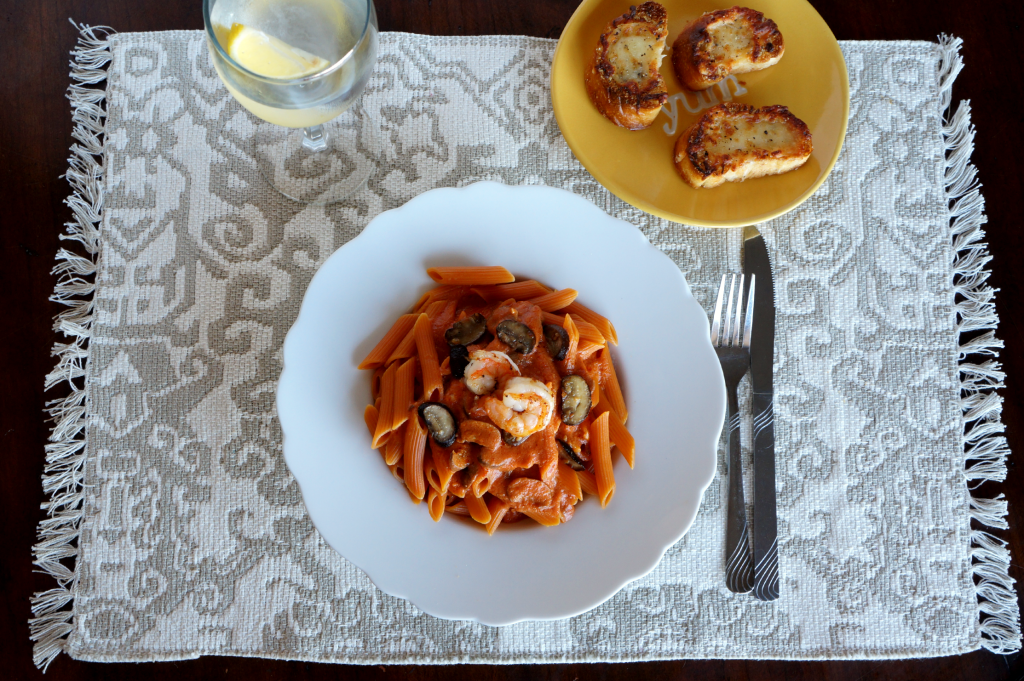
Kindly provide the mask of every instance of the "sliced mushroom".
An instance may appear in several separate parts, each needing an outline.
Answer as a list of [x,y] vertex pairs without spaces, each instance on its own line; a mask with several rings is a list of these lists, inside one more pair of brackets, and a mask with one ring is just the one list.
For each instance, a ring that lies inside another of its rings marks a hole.
[[588,415],[591,407],[591,393],[588,385],[582,377],[575,375],[571,375],[563,378],[561,382],[561,409],[562,421],[567,425],[575,426],[582,422]]
[[518,446],[527,440],[529,436],[516,438],[518,437],[513,436],[505,430],[501,430],[501,434],[502,440],[506,445],[516,447],[514,446]]
[[584,461],[580,458],[579,454],[574,451],[569,444],[561,440],[556,440],[560,446],[559,459],[575,471],[580,471],[585,470],[586,466]]
[[529,354],[533,351],[536,341],[535,333],[525,324],[519,321],[507,319],[498,324],[496,328],[496,334],[498,338],[516,352],[524,354]]
[[449,366],[451,374],[454,378],[463,378],[465,369],[469,362],[469,352],[465,345],[449,345],[449,358],[450,356]]
[[545,324],[543,328],[546,345],[552,360],[559,361],[565,359],[569,344],[569,336],[565,329],[560,326],[549,324]]
[[486,331],[486,320],[482,314],[475,314],[454,323],[445,331],[445,338],[449,345],[466,346],[476,342],[483,336]]
[[419,408],[419,414],[423,419],[432,438],[442,447],[449,447],[454,443],[458,434],[458,423],[449,409],[443,404],[436,402],[425,402]]

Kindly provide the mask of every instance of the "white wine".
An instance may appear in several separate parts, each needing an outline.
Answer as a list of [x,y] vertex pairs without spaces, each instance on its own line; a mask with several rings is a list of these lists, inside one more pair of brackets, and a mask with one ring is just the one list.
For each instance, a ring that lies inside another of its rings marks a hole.
[[265,179],[284,195],[299,202],[325,204],[341,200],[364,187],[376,166],[377,135],[373,125],[363,125],[364,118],[353,108],[369,79],[377,56],[378,30],[373,0],[203,0],[203,13],[210,59],[230,94],[255,116],[274,125],[257,126],[248,151]]
[[[291,109],[272,106],[261,103],[245,95],[238,89],[225,80],[225,85],[234,98],[244,107],[259,118],[268,122],[290,128],[305,128],[320,125],[335,118],[346,111],[353,101],[340,98],[327,103]],[[301,99],[295,103],[301,107]]]
[[376,54],[376,26],[371,24],[365,1],[351,0],[218,0],[211,8],[209,17],[214,36],[226,58],[211,44],[211,54],[218,73],[231,94],[248,110],[263,120],[289,128],[307,128],[322,124],[340,115],[354,103],[368,76]]

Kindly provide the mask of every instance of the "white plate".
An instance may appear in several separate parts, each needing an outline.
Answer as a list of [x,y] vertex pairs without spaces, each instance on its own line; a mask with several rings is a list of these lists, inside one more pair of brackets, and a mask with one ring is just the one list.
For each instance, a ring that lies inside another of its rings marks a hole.
[[[374,219],[359,236],[334,253],[312,279],[297,319],[284,343],[284,366],[276,397],[284,438],[284,453],[315,526],[333,548],[364,571],[382,591],[408,600],[432,616],[498,625],[573,616],[601,604],[628,582],[647,574],[690,526],[715,469],[715,452],[725,413],[724,380],[710,341],[708,320],[675,264],[647,241],[636,227],[612,218],[586,200],[563,190],[482,182],[464,188],[432,190]],[[523,521],[489,536],[478,526],[449,516],[434,524],[423,505],[414,505],[371,447],[362,414],[370,398],[369,373],[355,368],[391,324],[433,285],[424,270],[431,265],[504,265],[520,278],[536,278],[556,288],[577,288],[580,302],[613,320],[620,339],[613,355],[629,408],[629,428],[636,440],[636,469],[631,471],[620,456],[615,462],[617,490],[609,507],[602,510],[593,496],[580,503],[571,522],[552,529]]]

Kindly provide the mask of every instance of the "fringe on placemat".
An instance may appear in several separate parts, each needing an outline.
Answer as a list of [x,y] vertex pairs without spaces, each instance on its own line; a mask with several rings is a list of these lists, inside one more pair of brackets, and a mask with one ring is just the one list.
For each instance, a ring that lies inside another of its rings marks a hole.
[[[994,298],[996,291],[987,282],[990,272],[986,266],[992,258],[985,243],[983,225],[987,220],[975,166],[970,161],[975,133],[969,101],[963,101],[952,111],[952,85],[964,65],[960,54],[962,39],[942,35],[938,41],[943,52],[940,65],[940,88],[946,156],[945,185],[949,206],[955,258],[953,266],[958,331],[965,336],[959,344],[961,392],[964,427],[965,476],[972,490],[986,481],[1004,481],[1007,473],[1006,461],[1009,451],[1001,419],[1002,397],[995,391],[1003,386],[1004,374],[997,356],[1004,343],[994,335],[999,321],[995,308]],[[1016,581],[1009,576],[1010,555],[1006,542],[985,531],[976,529],[971,532],[972,573],[975,578],[980,612],[981,646],[995,653],[1008,655],[1021,649],[1020,614],[1013,586]],[[1006,529],[1008,508],[1003,493],[992,499],[970,497],[970,517],[986,527]]]
[[74,214],[60,239],[79,242],[86,256],[61,248],[56,255],[57,264],[52,272],[59,277],[51,299],[68,307],[55,318],[55,327],[69,342],[55,344],[56,367],[45,379],[46,390],[64,383],[70,392],[66,397],[47,402],[46,410],[54,423],[47,446],[42,488],[48,499],[42,506],[48,515],[38,524],[37,543],[33,548],[34,564],[57,581],[58,587],[33,595],[30,625],[34,663],[44,671],[61,651],[72,628],[72,588],[76,578],[75,570],[61,561],[76,558],[83,497],[82,484],[85,459],[85,417],[88,394],[84,380],[93,311],[94,281],[102,205],[102,138],[106,113],[104,109],[105,89],[93,87],[107,78],[106,69],[111,57],[108,28],[79,25],[73,23],[81,35],[72,54],[69,95],[72,111],[73,135],[75,139],[65,177],[73,189],[66,202]]

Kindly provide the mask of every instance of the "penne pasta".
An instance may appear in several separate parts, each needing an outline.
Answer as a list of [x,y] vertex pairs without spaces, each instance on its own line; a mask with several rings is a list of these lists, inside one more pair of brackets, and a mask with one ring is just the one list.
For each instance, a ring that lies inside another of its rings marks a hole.
[[610,413],[602,413],[591,425],[590,432],[590,447],[598,493],[598,498],[602,507],[606,507],[613,497],[615,489],[615,480],[612,468],[608,422]]
[[381,380],[381,405],[377,424],[371,445],[373,449],[381,446],[384,436],[390,431],[393,418],[394,392],[395,386],[395,376],[398,366],[393,364],[386,369]]
[[449,451],[442,447],[435,441],[429,437],[429,443],[431,451],[434,473],[437,479],[437,488],[439,492],[447,493],[450,482],[454,472],[451,466],[451,455]]
[[359,369],[374,369],[385,364],[385,361],[408,333],[416,319],[416,315],[408,314],[399,317],[389,331],[358,366]]
[[448,488],[448,494],[452,495],[459,498],[464,498],[468,491],[464,483],[463,484],[464,477],[461,475],[454,475],[450,480]]
[[[386,364],[390,365],[391,363],[408,358],[414,355],[416,347],[415,342],[414,328],[410,328],[409,332],[395,348],[387,359]],[[424,314],[416,315],[417,319]]]
[[410,409],[414,401],[414,389],[417,365],[416,357],[412,357],[398,367],[395,378],[394,398],[392,412],[392,430],[395,430],[409,419]]
[[486,503],[478,497],[467,495],[463,500],[471,518],[477,522],[485,525],[491,520],[491,515]]
[[467,517],[470,515],[467,507],[464,501],[460,499],[458,502],[446,506],[446,510],[449,514]]
[[402,462],[391,464],[388,465],[389,469],[395,478],[404,484],[404,468]]
[[605,348],[606,346],[603,342],[599,344],[591,341],[582,341],[578,350],[579,360],[587,360],[597,352]]
[[429,303],[431,291],[426,291],[417,301],[414,305],[411,312],[414,314],[420,313],[426,306]]
[[371,393],[375,406],[379,407],[376,402],[379,401],[381,379],[385,370],[384,365],[373,370],[373,373],[371,379]]
[[[606,344],[605,338],[595,326],[586,321],[578,315],[570,315],[580,334],[580,341],[587,340],[602,346]],[[559,326],[563,325],[564,313],[560,314],[549,312],[543,312],[543,319],[544,323],[551,324]]]
[[612,410],[616,412],[623,424],[627,423],[628,413],[615,370],[613,362],[611,358],[610,351],[606,349],[601,355],[600,359],[607,377],[607,381],[604,387],[604,396]]
[[488,478],[488,469],[480,464],[474,464],[468,468],[464,474],[462,479],[465,486],[465,496],[476,496],[480,497],[490,489],[491,482]]
[[427,500],[428,511],[432,519],[436,522],[439,522],[445,511],[444,495],[432,488],[428,491]]
[[485,302],[494,302],[488,299],[495,294],[493,290],[496,286],[477,286],[473,287],[470,287],[470,291],[480,297]]
[[462,297],[467,291],[467,287],[463,285],[448,285],[438,288],[433,291],[425,308],[430,308],[436,302],[452,302]]
[[580,482],[576,472],[565,463],[559,462],[557,469],[559,484],[569,495],[574,497],[577,501],[581,500],[583,496]]
[[596,496],[598,495],[598,488],[594,474],[588,471],[577,471],[576,473],[581,490],[585,493]]
[[431,490],[435,490],[441,492],[439,481],[433,462],[433,456],[432,455],[424,455],[423,460],[423,473],[427,488],[428,494]]
[[465,288],[459,285],[442,285],[431,290],[424,294],[417,303],[413,310],[414,315],[424,311],[433,303],[439,301],[447,301],[452,296],[458,297]]
[[502,302],[509,299],[524,300],[544,295],[551,292],[550,288],[534,280],[526,280],[507,284],[472,288],[480,296],[488,303]]
[[548,527],[560,525],[561,520],[557,512],[552,509],[535,509],[525,508],[520,511],[528,517],[534,520],[540,524]]
[[404,454],[405,484],[411,494],[418,499],[423,499],[425,494],[425,482],[423,472],[423,461],[426,444],[427,434],[420,422],[419,416],[415,416],[406,423],[404,443]]
[[624,459],[631,469],[634,467],[635,449],[635,440],[618,417],[613,411],[609,411],[609,434],[610,440],[622,454]]
[[543,312],[542,317],[543,323],[548,324],[559,326],[563,325],[563,315],[557,314],[550,312]]
[[[626,427],[626,406],[609,347],[619,339],[610,320],[578,303],[576,289],[555,290],[534,279],[518,281],[502,267],[435,267],[427,272],[439,284],[419,298],[412,313],[401,315],[359,366],[370,371],[372,401],[364,409],[363,418],[373,446],[416,504],[425,502],[431,518],[437,523],[445,514],[470,517],[492,535],[500,526],[529,518],[545,527],[564,523],[585,494],[595,495],[603,508],[609,504],[615,493],[613,448],[621,452],[630,468],[635,464],[635,440]],[[577,471],[557,457],[566,456],[586,465],[589,450],[589,469]],[[429,401],[425,422],[416,408]],[[591,391],[585,401],[581,376]],[[574,449],[572,455],[561,450],[566,442]]]
[[554,291],[528,300],[546,312],[551,312],[557,310],[561,310],[569,306],[576,298],[578,294],[577,290],[567,288],[559,291]]
[[578,330],[570,316],[571,315],[565,314],[562,325],[568,336],[569,342],[564,360],[564,371],[567,375],[573,373],[577,360],[577,351],[580,339]]
[[453,300],[449,301],[445,301],[445,307],[435,316],[431,318],[432,328],[437,329],[447,329],[455,320],[455,316],[457,305],[456,301]]
[[405,425],[403,424],[400,428],[390,433],[388,439],[384,444],[383,448],[385,456],[385,464],[392,465],[402,461],[405,433]]
[[603,316],[575,301],[574,301],[564,309],[570,313],[579,316],[597,328],[605,339],[613,344],[617,345],[618,341],[617,334],[611,322]]
[[581,340],[587,340],[599,345],[604,346],[607,342],[602,334],[596,327],[580,317],[576,315],[571,315],[580,333]]
[[493,266],[469,266],[467,267],[432,267],[427,269],[427,273],[434,281],[444,284],[453,284],[471,286],[510,283],[515,281],[514,277],[505,267]]
[[451,301],[445,300],[435,300],[425,307],[424,312],[430,319],[433,319],[439,315]]
[[480,475],[476,476],[471,483],[469,491],[472,496],[483,497],[490,489],[496,478],[501,477],[502,473],[500,470],[481,467],[482,471]]
[[509,507],[508,503],[492,496],[487,503],[488,510],[491,517],[485,528],[490,536],[492,535],[502,521],[507,512]]
[[427,314],[421,314],[414,326],[415,343],[422,373],[423,399],[428,401],[434,398],[435,391],[439,398],[443,390],[443,381],[439,366],[431,324]]
[[377,408],[373,405],[368,405],[364,410],[364,421],[369,431],[371,438],[374,436],[379,415]]

